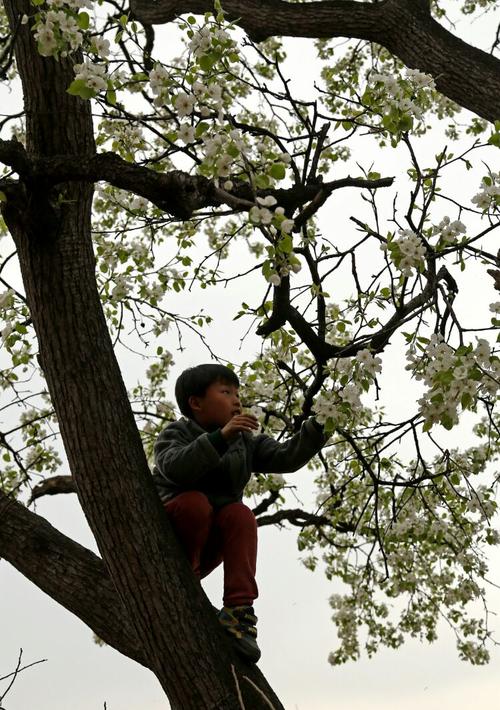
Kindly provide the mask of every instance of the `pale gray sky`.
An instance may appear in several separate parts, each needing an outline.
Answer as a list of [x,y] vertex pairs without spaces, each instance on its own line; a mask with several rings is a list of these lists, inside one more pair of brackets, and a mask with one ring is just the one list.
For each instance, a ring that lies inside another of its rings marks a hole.
[[[397,651],[384,650],[371,659],[332,669],[326,657],[336,644],[335,628],[331,623],[328,596],[339,589],[337,582],[328,582],[320,572],[312,574],[301,566],[293,532],[265,529],[260,531],[258,580],[261,592],[256,608],[259,619],[259,637],[263,654],[260,666],[288,710],[407,710],[468,710],[474,704],[484,710],[497,710],[500,693],[500,678],[496,669],[500,655],[494,651],[490,666],[475,668],[458,660],[452,633],[443,625],[440,640],[431,646],[414,641]],[[111,649],[97,647],[92,641],[91,632],[77,619],[49,599],[5,562],[0,560],[0,677],[14,669],[21,646],[24,651],[23,662],[28,663],[44,658],[49,660],[22,673],[4,703],[6,710],[102,710],[106,701],[107,710],[160,710],[168,707],[162,691],[152,674]],[[93,549],[93,540],[74,495],[40,500],[37,511],[60,530]],[[243,326],[222,325],[227,293],[193,295],[190,307],[199,302],[215,303],[220,317],[213,332],[224,356],[239,362],[238,342]],[[474,281],[474,303],[465,291],[458,296],[471,318],[494,298],[490,282]],[[413,397],[413,390],[405,387],[398,375],[385,379],[392,404],[397,410]],[[398,156],[389,150],[373,154],[374,168],[385,174],[398,174]],[[339,226],[354,209],[351,192],[336,200],[329,217]],[[193,340],[183,358],[174,353],[178,368],[207,360],[207,353]],[[310,46],[305,42],[295,42],[295,66],[290,69],[310,83],[301,71]],[[220,604],[221,574],[217,571],[207,581],[205,587],[214,604]],[[300,487],[300,495],[306,499],[311,496],[310,473],[304,470],[289,478]],[[475,177],[465,184],[457,172],[455,187],[458,193],[473,195],[478,186]],[[499,552],[492,559],[492,579],[499,584]],[[500,610],[500,595],[494,590],[489,596],[491,608]],[[134,382],[132,362],[123,358],[128,381]],[[394,348],[388,354],[396,374],[399,357]],[[241,298],[249,286],[244,284],[234,297]],[[428,145],[429,156],[442,144]],[[491,625],[500,633],[500,624],[495,619]]]

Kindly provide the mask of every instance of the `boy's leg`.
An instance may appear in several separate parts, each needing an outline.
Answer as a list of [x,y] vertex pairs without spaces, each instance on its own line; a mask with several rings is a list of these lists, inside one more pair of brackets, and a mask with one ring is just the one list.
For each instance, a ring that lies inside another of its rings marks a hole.
[[200,563],[202,556],[202,552],[207,543],[213,522],[214,514],[213,508],[205,495],[198,491],[189,491],[178,495],[164,504],[165,509],[176,534],[186,553],[193,570],[198,577],[202,576],[200,572]]
[[245,606],[251,606],[258,595],[257,585],[255,580],[257,548],[257,526],[254,514],[245,504],[238,502],[224,506],[214,514],[214,532],[220,540],[220,544],[224,565],[224,606],[228,607]]
[[[252,605],[258,594],[255,578],[257,546],[257,526],[254,514],[247,506],[240,502],[227,505],[214,513],[213,536],[220,541],[224,565],[224,607],[219,613],[219,620],[233,640],[238,651],[247,661],[257,662],[261,654],[257,641],[256,617]],[[207,546],[211,546],[212,537]]]

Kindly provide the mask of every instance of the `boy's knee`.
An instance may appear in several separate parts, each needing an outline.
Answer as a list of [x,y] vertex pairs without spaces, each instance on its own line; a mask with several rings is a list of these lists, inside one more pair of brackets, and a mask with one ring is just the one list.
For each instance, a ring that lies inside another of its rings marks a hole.
[[219,513],[219,524],[235,526],[249,530],[257,530],[257,524],[255,516],[251,509],[241,502],[237,502],[226,505]]
[[179,515],[185,518],[187,517],[194,521],[203,522],[211,519],[213,514],[213,508],[205,494],[199,491],[188,491],[178,495],[166,504],[167,512],[173,514],[174,517]]

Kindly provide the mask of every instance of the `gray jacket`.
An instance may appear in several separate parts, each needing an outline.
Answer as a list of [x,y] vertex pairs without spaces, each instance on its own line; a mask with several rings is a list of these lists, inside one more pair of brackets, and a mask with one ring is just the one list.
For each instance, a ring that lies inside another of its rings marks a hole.
[[241,500],[243,491],[253,472],[262,473],[284,473],[299,470],[321,449],[326,440],[321,426],[312,419],[305,420],[299,432],[281,444],[266,434],[241,433],[226,446],[218,447],[214,434],[206,431],[192,419],[181,419],[168,425],[160,434],[154,446],[155,464],[152,474],[160,496],[164,502],[185,491],[197,490],[206,494],[212,504],[218,507]]

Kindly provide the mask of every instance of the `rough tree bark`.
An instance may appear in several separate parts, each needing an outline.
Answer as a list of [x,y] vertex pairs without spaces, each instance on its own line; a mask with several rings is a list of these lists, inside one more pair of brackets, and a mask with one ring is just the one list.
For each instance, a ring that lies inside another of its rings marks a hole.
[[[448,31],[432,18],[429,0],[383,0],[374,4],[345,0],[327,0],[294,4],[281,0],[225,0],[222,4],[227,16],[246,31],[251,38],[258,42],[272,36],[284,36],[322,38],[344,37],[362,39],[382,45],[398,57],[407,66],[431,74],[435,79],[438,90],[457,103],[489,121],[500,119],[500,61],[489,54],[466,43]],[[147,24],[159,24],[168,22],[181,14],[210,12],[213,8],[213,0],[158,0],[154,3],[149,0],[130,0],[130,7],[137,18]]]
[[[241,693],[248,708],[269,708],[269,704],[251,683],[258,685],[277,709],[281,704],[256,668],[248,668],[234,657],[219,628],[208,603],[181,553],[168,525],[152,483],[143,449],[110,339],[97,292],[91,236],[92,183],[75,182],[49,186],[41,179],[23,179],[10,191],[2,213],[17,247],[28,304],[39,343],[39,354],[82,507],[93,532],[108,573],[123,606],[124,626],[132,630],[147,666],[156,674],[174,709],[242,710],[234,669],[250,678],[251,682],[241,681]],[[90,104],[71,96],[65,91],[73,77],[72,62],[39,57],[28,25],[23,25],[16,36],[15,55],[23,87],[26,115],[26,151],[29,160],[61,154],[66,156],[93,155],[94,149]],[[3,0],[11,28],[17,27],[20,16],[30,13],[29,0]],[[2,505],[3,526],[9,518],[9,505]]]

